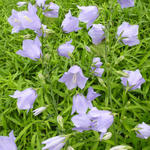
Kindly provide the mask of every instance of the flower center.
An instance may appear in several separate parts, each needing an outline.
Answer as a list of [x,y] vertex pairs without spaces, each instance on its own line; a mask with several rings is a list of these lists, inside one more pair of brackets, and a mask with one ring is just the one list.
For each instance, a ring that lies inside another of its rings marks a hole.
[[24,17],[27,21],[31,23],[32,21],[29,17],[25,16]]
[[76,83],[77,79],[77,77],[76,72],[73,76],[73,83]]

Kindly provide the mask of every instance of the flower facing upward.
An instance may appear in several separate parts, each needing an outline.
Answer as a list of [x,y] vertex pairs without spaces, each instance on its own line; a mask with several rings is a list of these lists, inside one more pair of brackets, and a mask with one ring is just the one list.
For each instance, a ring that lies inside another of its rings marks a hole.
[[130,71],[124,70],[124,72],[128,74],[128,77],[121,77],[121,83],[125,86],[127,86],[128,83],[131,88],[132,85],[132,88],[130,89],[134,90],[138,88],[141,88],[141,86],[145,81],[143,77],[142,79],[142,76],[139,70],[138,68],[136,71]]
[[121,24],[118,28],[117,35],[119,38],[120,34],[123,39],[122,40],[125,45],[132,46],[139,44],[140,42],[138,38],[138,30],[139,26],[137,25],[131,25],[127,22],[123,22],[122,25]]
[[63,21],[61,27],[62,25],[63,30],[65,33],[69,33],[75,31],[75,32],[81,29],[79,26],[79,19],[77,17],[73,17],[70,10],[69,11],[65,16],[65,19]]
[[148,139],[150,136],[150,125],[147,124],[143,122],[142,124],[138,124],[137,128],[139,128],[138,132],[136,132],[137,136],[138,137],[144,139]]
[[78,9],[82,10],[81,11],[78,18],[79,18],[79,20],[85,23],[87,23],[87,29],[91,26],[92,26],[93,23],[99,15],[98,10],[96,6],[80,6],[82,7],[78,6],[77,5]]
[[50,2],[50,4],[45,6],[49,8],[47,9],[49,9],[51,10],[43,13],[46,17],[54,18],[58,18],[59,10],[59,6],[58,5],[53,3],[54,2]]
[[32,108],[33,108],[33,104],[37,97],[36,91],[31,88],[29,88],[23,91],[17,91],[19,90],[15,91],[14,95],[9,95],[13,98],[18,98],[17,105],[20,110],[28,110]]
[[0,136],[0,150],[17,150],[17,147],[15,143],[15,138],[12,130],[9,134],[9,136]]
[[92,28],[90,29],[88,33],[91,38],[92,38],[92,43],[96,45],[99,45],[97,44],[101,43],[101,41],[105,38],[104,31],[103,31],[105,27],[103,25],[99,24],[93,24]]
[[19,50],[15,53],[24,57],[27,57],[33,60],[39,59],[40,57],[41,55],[42,57],[42,52],[40,48],[41,46],[41,45],[40,41],[38,37],[36,37],[35,40],[24,40],[23,43],[23,50]]
[[59,46],[58,51],[58,52],[60,56],[64,56],[68,58],[70,58],[70,56],[75,48],[72,44],[71,46],[72,40],[71,40],[67,42],[66,43]]
[[123,8],[134,7],[134,0],[118,0],[118,2],[121,6],[121,8]]
[[21,30],[23,30],[29,28],[27,29],[35,30],[35,31],[40,29],[41,28],[41,24],[40,19],[37,15],[36,13],[37,11],[36,7],[34,6],[30,3],[28,5],[28,11],[24,11],[18,12],[14,10],[12,10],[12,15],[8,18],[8,22],[13,26],[12,33],[17,33]]
[[60,150],[62,147],[63,149],[63,147],[65,144],[65,138],[67,137],[63,136],[56,136],[51,138],[50,138],[42,142],[42,144],[46,144],[46,146],[41,149],[43,150],[47,150],[45,149],[54,150]]
[[76,65],[72,66],[68,71],[69,72],[65,72],[63,76],[59,79],[59,82],[61,82],[65,83],[68,89],[70,90],[77,87],[77,86],[82,89],[84,88],[86,83],[88,79],[89,78],[87,78],[84,76],[82,71],[80,67]]

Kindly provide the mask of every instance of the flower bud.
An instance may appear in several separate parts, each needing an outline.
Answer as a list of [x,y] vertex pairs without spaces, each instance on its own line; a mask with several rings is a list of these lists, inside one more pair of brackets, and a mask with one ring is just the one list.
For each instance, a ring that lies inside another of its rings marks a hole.
[[110,132],[106,132],[108,133],[105,133],[102,139],[103,140],[108,140],[112,137],[112,133]]
[[68,145],[67,150],[74,150],[74,148],[70,146],[69,147]]
[[63,117],[59,115],[57,116],[57,120],[58,124],[62,127],[60,128],[63,128]]
[[113,147],[109,150],[128,150],[133,148],[127,145],[118,145]]

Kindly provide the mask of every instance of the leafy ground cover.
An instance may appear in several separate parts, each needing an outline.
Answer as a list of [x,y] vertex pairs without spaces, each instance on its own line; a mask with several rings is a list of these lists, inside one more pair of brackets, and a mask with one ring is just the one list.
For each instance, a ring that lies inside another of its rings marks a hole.
[[[51,137],[62,134],[68,134],[72,133],[73,124],[71,121],[72,99],[75,94],[80,93],[87,94],[87,90],[91,85],[96,92],[102,95],[93,101],[93,105],[100,109],[109,110],[113,112],[114,116],[114,120],[113,124],[109,129],[112,134],[112,138],[106,141],[99,141],[99,132],[93,131],[84,131],[83,133],[75,132],[68,140],[64,148],[65,150],[70,144],[74,149],[83,150],[108,150],[113,146],[123,144],[129,145],[136,150],[150,150],[150,141],[143,139],[137,138],[134,129],[137,124],[144,122],[150,124],[150,75],[150,25],[150,5],[148,0],[136,0],[136,6],[132,8],[121,9],[120,5],[116,1],[92,0],[54,0],[53,2],[60,6],[59,18],[43,18],[39,10],[38,14],[43,22],[52,31],[47,37],[41,38],[43,57],[38,61],[34,61],[17,55],[15,52],[22,48],[22,41],[27,38],[34,39],[36,35],[32,30],[23,30],[16,34],[11,34],[12,28],[7,20],[11,13],[12,9],[19,10],[25,10],[26,6],[18,8],[16,4],[19,0],[1,0],[0,4],[0,55],[0,135],[8,136],[9,131],[14,130],[14,134],[16,138],[16,143],[19,150],[40,150],[43,146],[41,142]],[[76,5],[85,6],[94,5],[98,7],[100,15],[94,23],[101,23],[107,28],[106,33],[106,38],[103,42],[96,46],[93,45],[84,23],[80,23],[80,26],[84,28],[76,33],[72,32],[66,35],[62,30],[61,25],[65,15],[70,9],[73,16],[78,16],[79,12]],[[34,116],[31,109],[28,113],[22,110],[18,110],[16,103],[17,101],[9,96],[17,90],[21,91],[30,87],[36,89],[38,96],[34,104],[34,109],[43,106],[49,106],[40,116]],[[85,76],[89,78],[85,87],[83,90],[79,89],[68,90],[66,86],[58,81],[61,76],[73,65],[77,65],[81,67]],[[126,46],[117,41],[116,36],[117,29],[124,21],[139,25],[139,32],[138,36],[140,40],[140,44],[132,47]],[[139,69],[146,82],[143,84],[141,89],[126,91],[120,80],[121,75],[118,71],[127,70],[135,70]],[[70,60],[58,55],[57,48],[70,39],[73,40],[72,44],[76,47]],[[104,72],[101,81],[90,72],[93,57],[100,57],[103,64]],[[58,115],[62,116],[64,120],[64,125],[63,130],[56,120]],[[93,52],[87,52],[85,48],[87,44]],[[33,5],[36,1],[31,1]]]

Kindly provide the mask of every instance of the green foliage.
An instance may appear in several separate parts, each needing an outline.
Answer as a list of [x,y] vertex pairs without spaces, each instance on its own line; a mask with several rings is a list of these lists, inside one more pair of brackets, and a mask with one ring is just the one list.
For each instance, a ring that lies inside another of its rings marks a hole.
[[[46,24],[52,32],[48,36],[43,39],[43,58],[37,61],[30,60],[29,58],[23,58],[15,53],[17,50],[22,49],[22,42],[25,35],[30,35],[30,39],[34,39],[36,35],[33,31],[28,30],[20,31],[19,33],[11,34],[11,27],[7,20],[11,14],[11,9],[22,10],[28,8],[25,6],[17,8],[16,3],[20,0],[0,0],[0,50],[0,135],[7,135],[13,129],[16,137],[16,142],[19,150],[40,150],[42,147],[41,142],[53,136],[72,133],[73,125],[71,121],[72,98],[75,93],[80,92],[86,95],[88,87],[92,86],[96,92],[102,94],[92,103],[98,108],[112,111],[115,116],[114,122],[109,131],[113,133],[112,139],[105,141],[99,141],[99,133],[91,131],[86,131],[82,133],[74,133],[69,139],[64,149],[69,145],[78,150],[108,150],[113,146],[123,144],[131,145],[135,150],[150,150],[150,141],[137,138],[133,128],[139,123],[145,122],[150,125],[150,78],[149,80],[150,72],[150,6],[148,0],[136,0],[136,7],[124,9],[121,9],[116,0],[112,1],[98,0],[54,0],[53,2],[60,6],[59,19],[43,18],[43,24]],[[73,15],[78,17],[79,11],[76,5],[96,5],[99,9],[100,14],[95,23],[100,23],[107,27],[106,36],[106,40],[97,46],[93,45],[86,29],[85,24],[79,24],[84,28],[76,33],[74,32],[68,34],[62,33],[61,24],[65,14],[71,9]],[[22,90],[31,87],[37,90],[38,96],[34,104],[34,109],[39,107],[48,105],[48,109],[38,116],[34,117],[31,109],[28,113],[17,109],[16,100],[9,97],[16,90]],[[81,67],[85,76],[89,78],[85,88],[82,90],[78,89],[68,90],[66,86],[57,80],[72,66],[76,64]],[[139,34],[140,44],[136,46],[130,47],[124,45],[117,41],[116,36],[117,28],[124,20],[132,24],[139,24]],[[120,80],[121,75],[115,71],[122,71],[123,69],[130,70],[140,69],[141,73],[146,81],[143,85],[141,89],[126,92]],[[68,59],[58,55],[57,49],[60,44],[64,43],[72,38],[75,49],[72,58]],[[101,80],[92,75],[90,69],[93,57],[101,57],[105,71]],[[59,113],[64,119],[64,130],[60,129],[57,122],[57,117]],[[87,52],[85,48],[86,44],[91,47],[92,53]],[[125,57],[121,61],[121,56]],[[39,14],[42,20],[42,18],[39,10]]]

